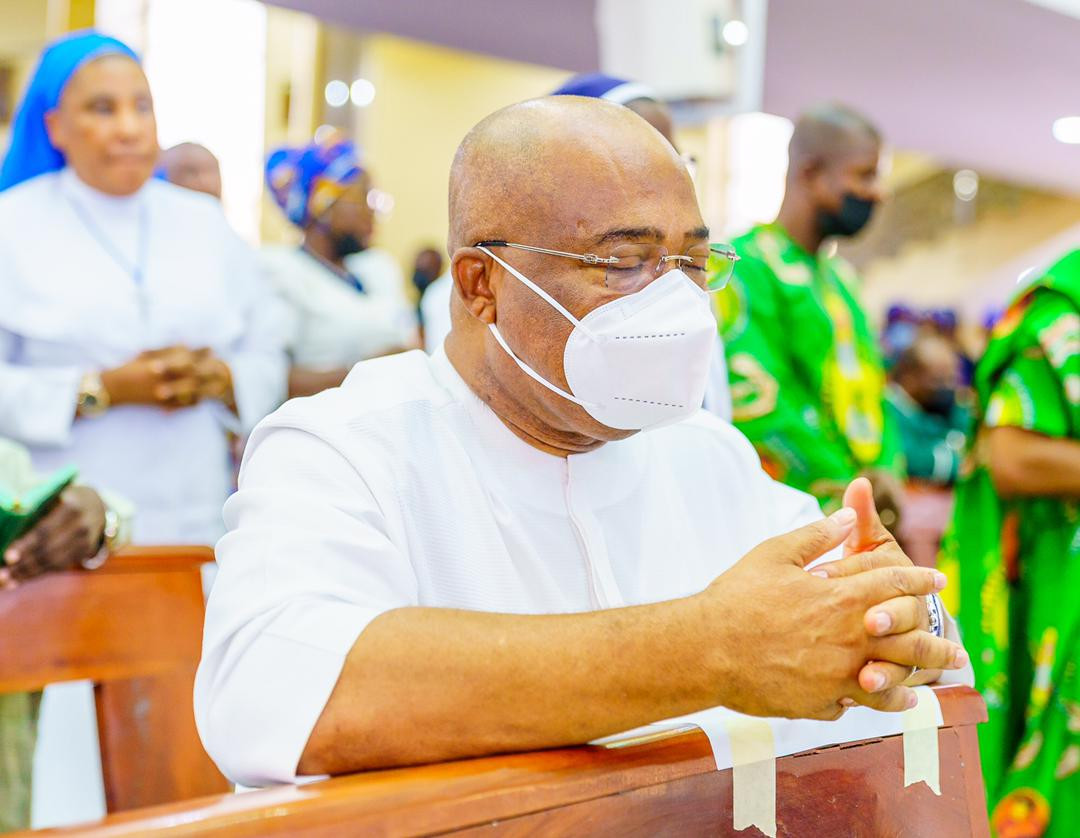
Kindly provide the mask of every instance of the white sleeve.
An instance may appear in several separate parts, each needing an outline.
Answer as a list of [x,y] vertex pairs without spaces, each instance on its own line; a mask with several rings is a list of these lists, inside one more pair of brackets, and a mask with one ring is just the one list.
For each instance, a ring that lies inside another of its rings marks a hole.
[[287,308],[260,270],[254,253],[239,238],[229,235],[232,240],[227,243],[230,280],[232,284],[231,300],[240,307],[245,324],[244,332],[238,341],[228,349],[224,358],[231,370],[240,433],[247,433],[262,419],[281,405],[287,394],[288,365],[284,346],[292,323]]
[[195,682],[195,713],[200,734],[207,751],[228,777],[247,786],[294,781],[300,756],[340,674],[347,654],[369,622],[385,611],[418,603],[417,581],[411,564],[390,540],[379,505],[360,473],[334,446],[314,434],[291,427],[275,427],[272,420],[254,431],[241,473],[239,490],[224,507],[227,533],[216,547],[219,570],[208,602],[202,659]]
[[69,444],[77,407],[79,386],[83,371],[73,366],[41,367],[22,366],[14,362],[19,340],[18,336],[0,327],[0,434],[28,445],[64,446]]

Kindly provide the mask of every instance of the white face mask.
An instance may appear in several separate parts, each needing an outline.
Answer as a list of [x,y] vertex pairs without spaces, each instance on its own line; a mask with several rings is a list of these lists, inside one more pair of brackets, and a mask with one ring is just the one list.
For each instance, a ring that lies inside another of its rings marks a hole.
[[480,248],[574,325],[564,350],[563,366],[570,393],[550,383],[514,354],[494,324],[488,326],[499,344],[526,374],[552,391],[584,408],[593,418],[609,428],[628,430],[644,430],[674,423],[696,412],[702,404],[718,327],[707,294],[681,270],[670,270],[641,290],[598,307],[579,321],[548,293],[488,249]]

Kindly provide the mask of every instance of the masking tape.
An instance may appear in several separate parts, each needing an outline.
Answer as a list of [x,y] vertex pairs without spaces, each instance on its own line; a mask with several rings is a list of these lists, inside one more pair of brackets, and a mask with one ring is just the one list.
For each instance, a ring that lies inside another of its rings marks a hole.
[[776,837],[776,755],[773,731],[769,723],[761,719],[734,718],[723,721],[730,741],[732,764],[733,810],[733,826],[736,831],[754,826],[771,838]]
[[918,697],[918,704],[902,714],[903,728],[904,788],[923,781],[935,795],[940,796],[940,763],[938,729],[942,717],[940,704],[932,689],[925,686],[913,688]]

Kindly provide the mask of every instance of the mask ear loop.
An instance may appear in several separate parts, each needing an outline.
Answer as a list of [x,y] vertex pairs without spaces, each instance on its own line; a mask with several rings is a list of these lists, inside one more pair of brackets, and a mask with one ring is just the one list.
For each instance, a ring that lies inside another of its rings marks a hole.
[[573,315],[553,297],[527,277],[485,247],[481,246],[477,248],[488,255],[562,315],[576,327],[582,330],[591,339],[596,339],[596,334]]
[[[583,400],[549,382],[537,373],[514,353],[501,334],[494,323],[487,326],[501,347],[525,374],[549,390],[578,405],[585,408],[594,408],[599,406]],[[515,269],[484,247],[478,248],[486,253],[569,320],[576,328],[580,328],[591,336],[591,332],[585,327],[569,312],[552,297]]]

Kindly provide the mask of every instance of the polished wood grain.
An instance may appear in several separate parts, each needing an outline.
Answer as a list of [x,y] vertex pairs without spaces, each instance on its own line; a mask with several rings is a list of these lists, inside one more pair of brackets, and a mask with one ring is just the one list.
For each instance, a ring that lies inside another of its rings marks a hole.
[[200,653],[204,605],[200,568],[214,559],[211,549],[203,547],[155,547],[120,550],[101,570],[57,573],[32,581],[0,597],[0,693],[33,690],[61,681],[86,680],[94,681],[107,808],[111,812],[175,801],[228,790],[229,786],[206,755],[196,733],[192,705],[192,685]]
[[[607,748],[591,746],[493,757],[340,777],[300,787],[289,786],[236,795],[219,796],[111,816],[98,824],[78,829],[48,830],[48,835],[125,836],[160,834],[164,836],[289,836],[484,834],[510,835],[732,835],[731,771],[716,771],[706,735],[694,729],[669,733],[632,747]],[[904,789],[901,737],[893,737],[831,747],[777,760],[778,834],[788,836],[977,836],[988,835],[975,725],[986,718],[981,697],[965,687],[937,689],[946,726],[939,731],[942,770],[940,798],[920,784]],[[754,828],[737,835],[760,835]]]

